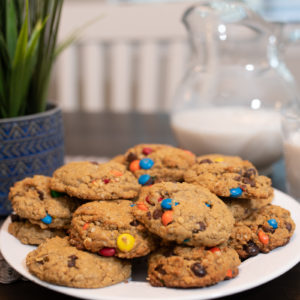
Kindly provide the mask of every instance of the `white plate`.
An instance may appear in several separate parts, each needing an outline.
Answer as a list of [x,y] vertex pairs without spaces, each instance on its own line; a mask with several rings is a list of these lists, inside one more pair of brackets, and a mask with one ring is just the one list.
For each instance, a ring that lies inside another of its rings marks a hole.
[[273,203],[281,206],[291,211],[292,217],[296,224],[296,230],[291,240],[286,246],[275,249],[268,254],[260,254],[243,262],[239,268],[240,272],[237,278],[219,283],[211,287],[194,289],[179,289],[151,287],[147,282],[133,280],[126,283],[117,284],[109,287],[98,289],[81,289],[64,287],[46,283],[33,276],[27,271],[25,263],[26,255],[36,247],[21,244],[18,240],[8,233],[7,229],[11,218],[7,218],[1,229],[0,238],[1,250],[4,257],[9,264],[21,274],[28,279],[40,285],[55,291],[72,296],[86,299],[109,300],[130,300],[134,299],[145,300],[151,299],[162,300],[172,299],[173,300],[211,299],[225,296],[244,291],[253,288],[269,281],[279,276],[287,271],[297,264],[300,260],[300,206],[297,201],[276,189]]

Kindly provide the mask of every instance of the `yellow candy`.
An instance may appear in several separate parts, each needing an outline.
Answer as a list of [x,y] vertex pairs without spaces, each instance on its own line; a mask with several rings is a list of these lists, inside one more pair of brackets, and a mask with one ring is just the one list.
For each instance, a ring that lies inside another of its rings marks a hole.
[[119,250],[123,252],[127,252],[131,250],[134,247],[135,239],[132,235],[126,233],[118,236],[117,241],[117,246]]
[[218,157],[213,160],[216,162],[222,162],[225,160],[221,157]]

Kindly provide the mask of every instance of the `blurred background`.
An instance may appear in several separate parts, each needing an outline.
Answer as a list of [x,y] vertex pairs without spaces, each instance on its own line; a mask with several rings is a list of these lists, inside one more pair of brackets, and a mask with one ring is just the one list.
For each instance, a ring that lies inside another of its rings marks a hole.
[[[80,31],[80,38],[60,56],[56,64],[51,83],[50,98],[55,100],[65,112],[84,111],[97,113],[105,111],[122,112],[136,111],[145,113],[160,112],[169,112],[175,90],[189,64],[191,55],[188,43],[187,33],[181,21],[182,15],[186,9],[198,1],[175,0],[65,0],[63,10],[59,38],[63,40],[82,25],[91,22],[84,30]],[[300,0],[246,0],[242,2],[246,3],[272,25],[281,40],[281,49],[284,60],[295,78],[297,84],[300,85],[300,41]]]

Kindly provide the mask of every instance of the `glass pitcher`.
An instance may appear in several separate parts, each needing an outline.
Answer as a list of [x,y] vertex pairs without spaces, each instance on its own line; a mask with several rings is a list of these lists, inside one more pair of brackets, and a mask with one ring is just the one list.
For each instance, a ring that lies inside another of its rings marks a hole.
[[207,1],[191,7],[184,13],[183,21],[189,34],[193,57],[191,66],[177,90],[172,107],[171,116],[171,125],[180,146],[190,150],[199,155],[211,153],[217,153],[231,155],[238,155],[245,159],[249,160],[262,172],[268,170],[272,164],[281,157],[283,150],[280,119],[280,109],[288,103],[298,101],[296,89],[293,78],[283,61],[279,49],[280,42],[274,33],[273,28],[255,13],[246,5],[240,2],[212,1]]

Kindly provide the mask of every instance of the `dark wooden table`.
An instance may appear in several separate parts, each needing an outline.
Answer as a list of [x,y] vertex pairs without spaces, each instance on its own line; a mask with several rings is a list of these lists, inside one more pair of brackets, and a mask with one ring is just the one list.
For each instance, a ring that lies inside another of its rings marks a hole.
[[[65,129],[65,147],[67,155],[105,156],[111,157],[124,152],[130,147],[138,143],[164,143],[176,145],[176,141],[169,126],[169,120],[167,116],[163,114],[156,115],[126,114],[85,114],[73,113],[64,115]],[[300,263],[286,273],[279,277],[271,281],[256,288],[247,291],[223,298],[226,300],[251,299],[260,300],[275,300],[279,299],[290,300],[300,300]],[[20,280],[11,284],[0,284],[0,300],[41,299],[45,300],[76,299],[47,289],[28,281]],[[274,187],[284,191],[284,170],[282,161],[274,166],[272,176],[273,183]]]

